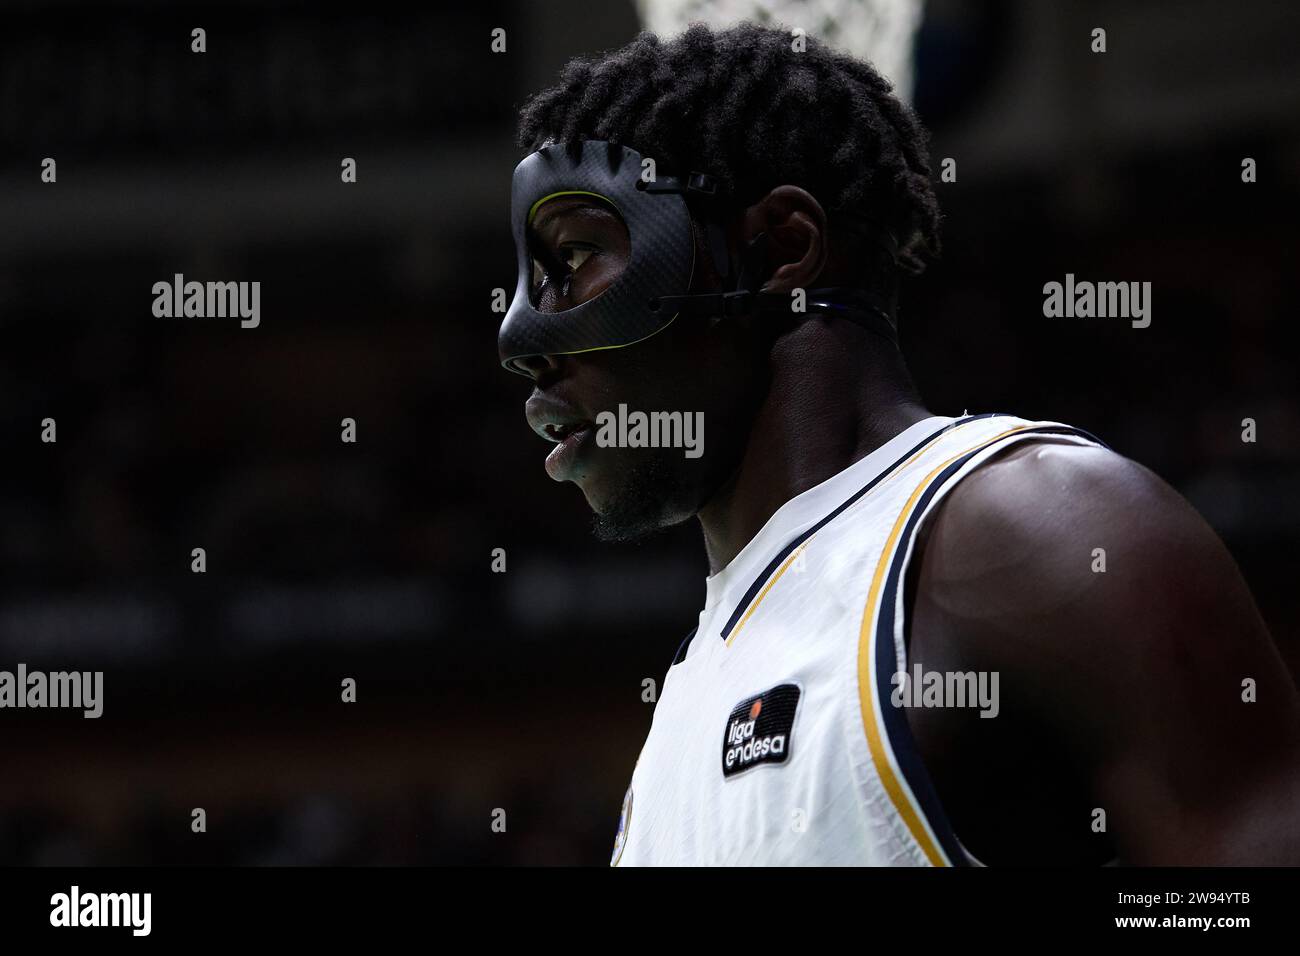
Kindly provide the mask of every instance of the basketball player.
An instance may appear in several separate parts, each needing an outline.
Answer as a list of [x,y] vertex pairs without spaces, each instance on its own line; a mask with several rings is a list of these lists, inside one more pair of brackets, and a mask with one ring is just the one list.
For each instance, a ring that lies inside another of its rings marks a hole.
[[[696,517],[711,570],[699,623],[672,661],[625,799],[612,861],[616,864],[1227,864],[1300,862],[1300,701],[1235,564],[1208,525],[1158,477],[1074,427],[998,414],[935,415],[923,406],[895,341],[899,277],[918,274],[940,243],[923,128],[871,67],[814,42],[794,53],[788,33],[747,25],[719,33],[699,25],[667,43],[647,33],[613,55],[571,62],[559,82],[524,107],[512,206],[520,282],[498,338],[504,366],[532,379],[527,421],[556,446],[545,463],[551,477],[582,489],[602,540],[630,540]],[[602,440],[598,419],[618,410],[703,414],[704,454]]]

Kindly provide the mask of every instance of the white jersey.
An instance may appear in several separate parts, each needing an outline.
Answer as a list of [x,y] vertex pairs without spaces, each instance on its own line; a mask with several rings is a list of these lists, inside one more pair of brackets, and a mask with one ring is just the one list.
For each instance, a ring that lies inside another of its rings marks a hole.
[[906,669],[904,578],[918,530],[928,514],[964,476],[1012,444],[1036,439],[1098,445],[1097,439],[1069,426],[993,414],[960,418],[933,417],[913,425],[850,467],[783,504],[726,568],[706,580],[706,608],[666,675],[649,732],[627,790],[611,863],[615,865],[963,865],[977,862],[962,849],[945,817],[911,736],[905,712],[891,703],[894,675]]

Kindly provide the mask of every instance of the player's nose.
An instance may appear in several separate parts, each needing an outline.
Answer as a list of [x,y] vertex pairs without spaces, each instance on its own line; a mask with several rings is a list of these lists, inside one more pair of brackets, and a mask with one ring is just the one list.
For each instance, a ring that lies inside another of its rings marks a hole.
[[539,354],[522,356],[512,360],[511,364],[519,370],[531,376],[535,383],[541,384],[542,380],[553,376],[559,371],[560,365],[558,357],[550,354]]

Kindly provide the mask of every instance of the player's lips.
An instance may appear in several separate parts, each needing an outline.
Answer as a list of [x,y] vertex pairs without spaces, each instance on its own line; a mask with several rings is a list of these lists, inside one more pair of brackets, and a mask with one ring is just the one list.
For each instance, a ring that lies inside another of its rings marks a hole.
[[545,466],[548,474],[553,480],[563,481],[568,479],[581,447],[594,435],[594,423],[565,402],[536,393],[526,403],[525,414],[530,426],[540,436],[557,445],[546,458]]
[[581,425],[575,429],[568,431],[548,456],[545,462],[545,467],[548,474],[555,481],[568,481],[581,449],[594,434],[594,427],[590,425]]

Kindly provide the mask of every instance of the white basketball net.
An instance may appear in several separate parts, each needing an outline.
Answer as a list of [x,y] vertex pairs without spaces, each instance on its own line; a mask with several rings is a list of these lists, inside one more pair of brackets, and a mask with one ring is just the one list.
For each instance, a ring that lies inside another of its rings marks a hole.
[[913,70],[912,53],[914,36],[921,19],[923,0],[636,0],[643,26],[664,38],[681,32],[694,22],[703,22],[714,28],[725,28],[745,20],[789,29],[802,28],[808,36],[866,61],[893,83],[900,98],[910,100]]

